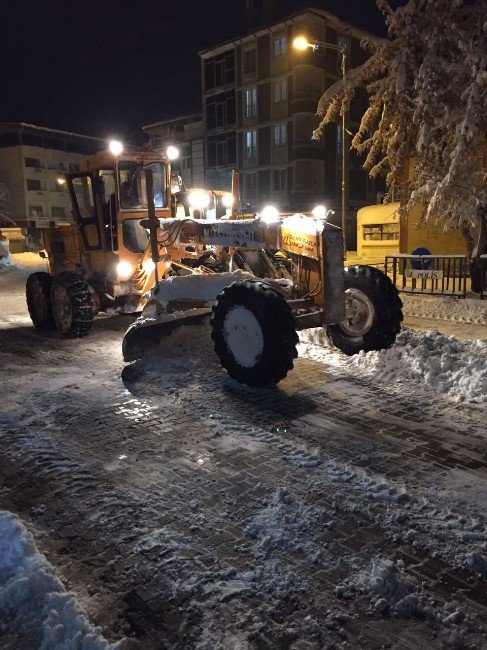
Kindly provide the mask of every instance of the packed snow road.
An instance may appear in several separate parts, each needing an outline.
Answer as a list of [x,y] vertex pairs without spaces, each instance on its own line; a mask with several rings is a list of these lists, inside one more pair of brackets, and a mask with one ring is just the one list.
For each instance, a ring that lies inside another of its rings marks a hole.
[[[212,352],[207,325],[182,329],[168,337],[151,358],[126,366],[121,359],[121,339],[130,317],[98,318],[93,335],[80,340],[65,340],[33,329],[21,301],[23,274],[8,270],[9,283],[0,275],[0,288],[17,297],[0,316],[2,408],[0,415],[0,509],[17,514],[32,534],[40,556],[26,530],[9,514],[0,515],[0,531],[10,536],[0,549],[16,552],[16,562],[0,562],[0,647],[53,648],[71,638],[86,638],[87,647],[102,648],[121,641],[120,647],[194,649],[436,648],[487,647],[487,481],[485,373],[486,341],[460,341],[433,333],[404,331],[395,349],[350,360],[334,350],[315,345],[317,332],[309,332],[294,370],[275,390],[247,389],[228,379]],[[39,583],[56,594],[39,607]],[[75,597],[68,612],[66,589]],[[57,601],[64,613],[52,614]]]

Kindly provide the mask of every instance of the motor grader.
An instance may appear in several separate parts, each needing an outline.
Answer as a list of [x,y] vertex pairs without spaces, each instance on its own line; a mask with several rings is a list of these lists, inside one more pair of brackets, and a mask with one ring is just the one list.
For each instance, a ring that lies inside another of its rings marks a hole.
[[[276,217],[272,223],[258,216],[245,220],[236,220],[158,219],[153,216],[141,224],[151,232],[152,251],[165,250],[169,244],[177,250],[193,246],[203,246],[230,269],[218,274],[202,267],[187,275],[170,277],[157,282],[140,318],[129,327],[122,344],[124,360],[131,361],[149,356],[162,337],[181,325],[194,324],[211,315],[211,334],[219,360],[232,378],[252,386],[274,386],[287,375],[297,354],[298,330],[324,326],[333,344],[348,355],[391,347],[401,327],[402,305],[397,290],[388,277],[376,268],[365,266],[343,267],[343,240],[341,230],[321,219],[296,214],[286,218]],[[272,253],[276,250],[285,255],[289,263],[284,270],[273,263]],[[260,277],[255,273],[256,266],[264,270]],[[234,263],[243,259],[244,265]]]
[[199,265],[198,258],[205,253],[202,246],[175,250],[170,246],[163,251],[159,248],[156,255],[152,254],[149,232],[139,224],[147,215],[149,196],[154,209],[154,217],[162,219],[184,215],[200,217],[231,215],[232,196],[228,193],[171,188],[170,160],[167,155],[152,151],[119,151],[115,154],[108,150],[82,161],[79,172],[66,174],[59,180],[67,185],[72,205],[72,218],[70,223],[42,229],[44,249],[41,255],[48,260],[48,272],[38,272],[29,276],[26,286],[27,305],[33,324],[40,329],[56,329],[65,337],[80,337],[91,331],[95,315],[100,311],[132,313],[142,309],[148,292],[156,280],[177,272],[178,265],[182,268]]

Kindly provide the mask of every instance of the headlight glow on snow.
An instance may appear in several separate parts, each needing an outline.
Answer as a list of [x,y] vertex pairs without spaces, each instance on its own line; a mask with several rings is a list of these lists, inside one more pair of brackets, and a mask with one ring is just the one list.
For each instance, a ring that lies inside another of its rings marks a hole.
[[279,221],[279,211],[273,206],[267,206],[263,208],[260,216],[263,221],[268,224],[273,223]]
[[117,272],[117,276],[123,279],[127,279],[132,275],[134,270],[133,266],[130,262],[126,261],[122,261],[117,264],[116,270]]
[[205,192],[195,191],[190,193],[188,198],[190,206],[194,209],[202,210],[208,207],[210,200],[210,196]]

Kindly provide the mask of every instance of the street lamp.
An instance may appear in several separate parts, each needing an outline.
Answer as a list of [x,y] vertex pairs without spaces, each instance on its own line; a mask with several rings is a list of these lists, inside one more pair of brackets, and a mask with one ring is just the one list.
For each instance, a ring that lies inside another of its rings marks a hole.
[[[346,156],[347,151],[346,140],[347,131],[346,128],[346,114],[344,110],[342,112],[342,170],[341,193],[342,204],[341,219],[341,224],[343,236],[344,256],[346,256],[346,215],[347,193]],[[346,69],[346,48],[344,44],[340,45],[316,40],[310,42],[305,36],[297,36],[293,42],[293,47],[300,51],[304,51],[309,48],[314,52],[318,52],[321,48],[334,50],[341,52],[341,63],[342,79],[345,79]]]

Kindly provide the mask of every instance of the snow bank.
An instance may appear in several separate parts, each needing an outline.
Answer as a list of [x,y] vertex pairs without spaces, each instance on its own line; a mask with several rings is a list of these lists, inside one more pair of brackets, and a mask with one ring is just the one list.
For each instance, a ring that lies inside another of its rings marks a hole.
[[[386,350],[366,353],[361,352],[353,357],[346,357],[329,344],[323,330],[309,330],[301,334],[301,340],[311,345],[302,346],[301,350],[305,355],[333,366],[342,367],[356,374],[358,369],[374,380],[390,384],[406,384],[410,387],[434,391],[436,395],[440,394],[457,403],[485,403],[487,399],[487,339],[469,340],[460,340],[450,336],[446,336],[435,330],[424,332],[404,328],[399,335],[394,346]],[[328,346],[323,348],[316,348],[315,344]]]
[[464,323],[483,324],[487,325],[487,301],[483,301],[479,299],[471,298],[461,299],[453,297],[442,297],[414,296],[406,294],[402,294],[403,310],[404,315],[413,317]]
[[123,640],[110,645],[101,635],[99,630],[91,626],[79,612],[74,596],[68,593],[45,557],[37,551],[33,537],[14,514],[0,510],[0,618],[4,624],[0,632],[7,632],[10,638],[15,638],[21,647],[33,647],[43,650],[122,650],[125,644]]

